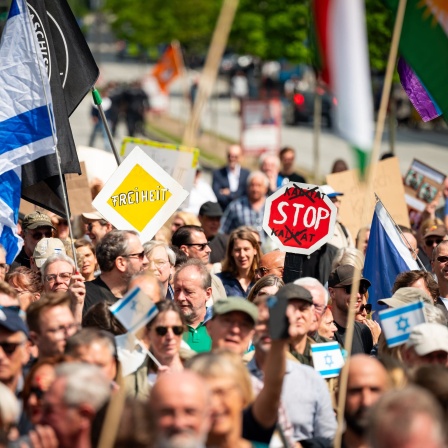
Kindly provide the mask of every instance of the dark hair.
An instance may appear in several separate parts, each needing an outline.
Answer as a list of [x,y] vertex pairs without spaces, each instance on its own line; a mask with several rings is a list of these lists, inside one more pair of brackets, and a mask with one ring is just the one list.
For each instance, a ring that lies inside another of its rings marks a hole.
[[41,293],[43,289],[43,285],[41,277],[40,271],[34,271],[24,266],[18,266],[15,270],[8,274],[6,279],[9,285],[15,287],[19,287],[28,291],[31,293]]
[[157,319],[160,315],[160,314],[168,311],[172,311],[177,313],[182,323],[182,325],[186,330],[187,324],[185,318],[180,308],[177,303],[172,300],[165,299],[155,304],[159,312],[146,326],[149,329]]
[[410,271],[406,271],[401,273],[396,277],[395,282],[392,289],[392,293],[394,293],[399,289],[405,287],[409,287],[418,280],[423,279],[427,288],[430,292],[432,298],[434,302],[436,301],[439,296],[439,288],[437,283],[434,279],[430,273],[422,270],[414,270]]
[[108,233],[101,239],[96,248],[98,264],[102,272],[110,272],[114,268],[117,257],[125,255],[128,245],[128,235],[134,235],[138,236],[138,232],[127,230],[113,230]]
[[177,229],[172,236],[172,245],[179,248],[183,245],[191,243],[191,233],[196,232],[204,233],[204,228],[194,225],[186,225]]
[[82,320],[82,327],[86,328],[91,327],[106,331],[114,335],[120,335],[126,333],[126,329],[124,327],[114,316],[111,312],[109,308],[111,304],[106,302],[99,302],[88,309]]
[[88,247],[95,256],[96,256],[96,250],[94,245],[90,241],[85,238],[79,238],[81,239],[77,239],[74,243],[75,249],[83,247]]
[[280,160],[285,154],[289,152],[293,152],[295,156],[295,151],[292,147],[286,146],[280,150],[279,155]]
[[184,264],[188,259],[188,258],[187,254],[178,247],[173,245],[170,246],[170,247],[174,252],[176,256],[176,262],[174,266],[176,268],[177,268]]

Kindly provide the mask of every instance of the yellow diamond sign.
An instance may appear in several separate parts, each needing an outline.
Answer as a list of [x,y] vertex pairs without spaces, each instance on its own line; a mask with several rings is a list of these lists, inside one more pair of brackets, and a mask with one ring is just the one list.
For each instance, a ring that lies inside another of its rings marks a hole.
[[133,229],[140,233],[142,240],[146,241],[153,237],[156,233],[186,198],[189,194],[178,183],[137,146],[131,153],[120,165],[95,199],[92,204],[102,215],[118,229]]

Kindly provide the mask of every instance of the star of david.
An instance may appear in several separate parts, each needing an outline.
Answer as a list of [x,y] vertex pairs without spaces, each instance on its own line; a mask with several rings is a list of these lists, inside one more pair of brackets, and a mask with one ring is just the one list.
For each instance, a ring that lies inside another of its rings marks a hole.
[[400,317],[395,323],[397,326],[397,331],[399,331],[404,332],[410,328],[409,321],[408,323],[408,318],[403,318],[405,317],[401,316]]
[[325,364],[329,367],[331,367],[334,363],[332,359],[332,356],[327,353],[324,358],[325,362]]

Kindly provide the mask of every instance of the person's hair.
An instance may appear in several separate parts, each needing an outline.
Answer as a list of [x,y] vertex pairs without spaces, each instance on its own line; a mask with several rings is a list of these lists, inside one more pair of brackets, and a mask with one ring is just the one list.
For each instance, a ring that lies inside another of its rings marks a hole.
[[143,270],[145,271],[140,271],[136,273],[129,279],[128,284],[128,290],[130,289],[129,286],[133,281],[141,277],[156,284],[157,292],[156,291],[157,296],[155,295],[150,297],[151,300],[158,301],[162,300],[166,297],[163,292],[163,285],[159,278],[155,276],[152,271],[147,270]]
[[348,248],[342,248],[338,249],[334,258],[332,262],[331,271],[333,271],[338,267],[344,265],[350,265],[358,268],[362,270],[364,266],[365,257],[363,253],[359,250],[355,248],[351,248],[347,247]]
[[144,252],[148,259],[149,259],[150,256],[153,250],[157,247],[163,247],[165,250],[169,261],[171,266],[174,266],[176,263],[176,255],[169,245],[163,242],[159,241],[152,240],[147,242],[143,244]]
[[273,274],[269,274],[259,279],[254,285],[251,289],[247,298],[248,302],[254,302],[258,295],[261,290],[266,287],[274,286],[279,289],[284,286],[283,280],[279,277]]
[[112,271],[115,265],[115,260],[120,256],[126,255],[129,243],[128,236],[133,235],[138,236],[137,232],[130,230],[113,230],[107,233],[99,242],[96,248],[96,252],[98,264],[102,272],[108,272]]
[[83,247],[88,247],[95,256],[96,256],[96,251],[95,246],[92,244],[93,243],[85,238],[79,238],[81,239],[77,239],[74,243],[75,249],[77,249]]
[[323,295],[324,296],[325,306],[327,306],[329,301],[329,295],[328,291],[317,279],[310,277],[303,277],[298,279],[293,282],[295,284],[303,287],[306,288],[308,287],[314,289],[319,289]]
[[389,347],[383,332],[381,332],[378,339],[378,358],[379,360],[391,358],[399,361],[399,362],[403,363],[403,358],[401,350],[401,346]]
[[191,234],[194,232],[204,233],[204,229],[202,227],[195,225],[186,225],[177,229],[174,233],[172,237],[172,245],[179,248],[183,245],[191,243]]
[[64,363],[57,365],[55,369],[56,377],[65,379],[65,387],[63,395],[63,400],[64,404],[70,407],[77,407],[83,404],[88,404],[92,406],[95,411],[98,411],[105,402],[109,399],[111,392],[110,384],[103,374],[100,368],[94,365],[78,362],[72,362],[70,363]]
[[78,351],[80,347],[89,347],[95,342],[107,347],[112,357],[117,358],[117,349],[113,335],[107,331],[92,327],[88,328],[83,328],[73,335],[69,337],[66,341],[65,352],[64,350],[65,355],[70,356],[76,359],[78,356]]
[[192,213],[184,211],[177,211],[173,216],[171,220],[171,222],[178,217],[187,225],[199,226],[201,225],[197,216]]
[[56,262],[61,261],[65,262],[71,265],[73,269],[74,272],[75,268],[75,264],[72,258],[71,259],[68,255],[61,253],[56,253],[51,255],[50,255],[40,269],[42,280],[44,280],[46,274],[45,274],[48,267],[52,264]]
[[439,288],[437,283],[434,279],[431,273],[421,270],[412,270],[403,272],[397,275],[394,284],[392,288],[392,295],[399,289],[405,287],[409,287],[420,279],[424,280],[426,286],[430,293],[432,298],[435,302],[439,296]]
[[253,391],[249,373],[240,356],[227,350],[216,350],[212,352],[201,353],[193,357],[187,362],[186,367],[204,378],[231,378],[240,391],[243,399],[243,408],[247,407],[253,400]]
[[282,148],[279,153],[279,158],[281,159],[286,153],[291,152],[295,155],[295,151],[292,147],[286,146]]
[[432,260],[430,261],[435,261],[439,251],[439,247],[440,249],[443,245],[444,246],[448,245],[448,240],[443,240],[433,249],[432,256]]
[[178,247],[173,245],[169,247],[174,251],[176,258],[176,262],[174,266],[176,269],[185,263],[188,259],[188,258],[187,254]]
[[392,390],[383,394],[372,409],[370,417],[370,422],[368,426],[367,438],[369,446],[373,448],[383,448],[381,433],[385,437],[389,437],[393,434],[393,443],[399,440],[403,443],[407,440],[415,418],[419,415],[427,415],[435,425],[435,431],[434,435],[440,442],[440,446],[443,446],[443,427],[442,412],[435,398],[429,393],[423,389],[418,387],[413,386],[398,390]]
[[358,230],[358,232],[356,236],[356,247],[358,246],[358,242],[362,234],[363,236],[364,232],[366,232],[371,230],[371,226],[370,225],[362,227]]
[[7,295],[14,299],[18,297],[18,293],[17,292],[10,284],[5,281],[0,281],[0,293]]
[[174,275],[174,281],[175,283],[179,274],[185,269],[189,267],[194,267],[201,276],[201,287],[205,290],[211,287],[212,283],[211,276],[206,266],[200,260],[196,259],[189,259],[177,269]]
[[8,275],[6,279],[9,285],[10,285],[14,288],[18,287],[31,293],[41,293],[43,289],[43,285],[40,271],[34,271],[24,266],[19,266],[10,273]]
[[349,169],[349,168],[346,162],[342,159],[336,159],[333,164],[330,172],[333,173],[335,173],[345,171]]
[[31,303],[29,307],[27,308],[26,319],[29,330],[34,332],[39,333],[40,329],[40,315],[47,310],[58,306],[67,307],[72,313],[71,306],[71,296],[67,293],[48,293],[41,296],[39,300]]
[[248,241],[256,251],[256,253],[253,259],[252,264],[250,268],[250,278],[253,279],[255,275],[258,268],[261,256],[260,248],[256,239],[253,233],[249,231],[242,229],[237,228],[231,232],[228,241],[226,249],[226,254],[224,259],[222,263],[222,272],[227,272],[235,276],[238,272],[237,266],[234,258],[232,254],[235,244],[237,239]]
[[107,302],[99,302],[88,309],[82,320],[82,328],[95,328],[106,331],[114,335],[121,335],[127,332],[123,325],[119,322],[111,312],[109,308],[111,304]]
[[0,398],[1,396],[0,405],[0,430],[7,432],[10,428],[12,426],[18,423],[20,415],[20,408],[19,403],[16,397],[12,391],[4,384],[0,382]]
[[155,304],[158,310],[158,314],[149,322],[145,325],[148,329],[152,327],[155,322],[161,314],[170,311],[172,311],[176,313],[181,321],[182,325],[186,330],[187,324],[184,315],[181,310],[177,303],[172,300],[164,299]]
[[269,180],[266,174],[261,171],[252,171],[249,175],[247,179],[246,185],[249,186],[252,180],[256,177],[261,177],[263,180],[266,188],[270,187],[269,186]]

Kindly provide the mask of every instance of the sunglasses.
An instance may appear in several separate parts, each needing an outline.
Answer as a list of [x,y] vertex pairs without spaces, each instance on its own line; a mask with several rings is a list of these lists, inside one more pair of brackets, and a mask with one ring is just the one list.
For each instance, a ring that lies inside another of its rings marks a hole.
[[0,346],[6,355],[9,356],[13,354],[15,352],[18,347],[22,345],[22,343],[2,342],[1,344],[0,342]]
[[145,252],[143,251],[139,253],[133,253],[128,255],[124,255],[121,257],[128,258],[137,258],[141,260],[143,260],[144,256],[145,256]]
[[436,258],[437,261],[441,263],[445,263],[448,262],[448,256],[440,256]]
[[184,245],[189,247],[196,246],[198,246],[197,247],[199,251],[203,251],[205,248],[205,247],[209,246],[209,243],[207,242],[205,243],[192,243],[184,244]]
[[359,309],[359,313],[360,311],[361,313],[365,310],[367,314],[370,314],[372,310],[372,304],[362,304]]
[[438,245],[444,240],[441,238],[439,239],[427,239],[425,240],[425,244],[427,247],[431,247],[435,244]]
[[46,238],[51,238],[52,236],[52,231],[50,230],[46,232],[38,232],[30,233],[31,237],[35,240],[38,241],[45,237]]
[[[346,294],[351,294],[352,289],[352,285],[347,285],[343,286],[335,286],[334,288],[344,289]],[[362,295],[367,293],[368,287],[365,285],[360,283],[358,293]]]
[[173,326],[169,327],[163,326],[159,326],[155,327],[155,330],[158,336],[165,336],[170,328],[173,331],[174,335],[179,336],[183,334],[184,330],[183,326],[179,325],[181,326]]

